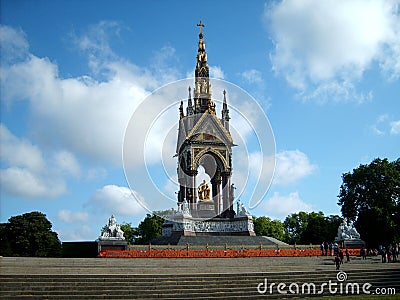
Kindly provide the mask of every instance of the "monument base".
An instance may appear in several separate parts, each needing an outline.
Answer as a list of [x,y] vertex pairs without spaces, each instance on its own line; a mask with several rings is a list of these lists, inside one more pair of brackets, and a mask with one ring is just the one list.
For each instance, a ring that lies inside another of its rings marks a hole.
[[341,248],[358,249],[365,247],[365,243],[363,240],[359,239],[346,239],[344,240],[336,240],[336,241]]
[[108,250],[127,250],[128,246],[127,247],[127,243],[125,240],[111,239],[100,239],[96,242],[98,242],[98,252],[100,253],[101,251]]
[[210,200],[208,201],[201,201],[197,203],[197,210],[195,211],[200,218],[213,218],[211,217],[215,216],[215,208],[214,201]]
[[162,229],[162,236],[167,237],[176,235],[181,236],[255,236],[253,220],[251,216],[238,216],[234,218],[225,218],[215,217],[208,220],[182,215],[178,215],[164,222]]
[[174,236],[156,238],[151,241],[151,245],[162,245],[195,246],[199,246],[206,247],[206,245],[211,247],[216,246],[222,247],[241,246],[253,246],[257,247],[264,246],[285,246],[289,245],[272,237],[262,236],[227,236],[229,235],[221,236],[186,236],[172,235]]

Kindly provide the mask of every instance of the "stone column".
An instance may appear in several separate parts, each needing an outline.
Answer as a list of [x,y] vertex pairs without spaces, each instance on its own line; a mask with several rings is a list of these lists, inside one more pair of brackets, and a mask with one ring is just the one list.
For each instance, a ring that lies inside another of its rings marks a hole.
[[182,203],[184,201],[186,194],[186,189],[185,185],[182,185],[181,183],[180,188],[178,195],[178,203]]
[[229,195],[229,205],[230,217],[233,217],[235,214],[233,203],[234,203],[234,189],[235,189],[233,184],[230,184],[229,189],[230,190]]
[[221,212],[221,193],[220,189],[221,183],[221,175],[219,171],[217,171],[211,181],[212,185],[212,197],[214,201],[215,213],[217,215],[219,215]]
[[188,187],[186,188],[188,193],[188,199],[187,199],[190,205],[190,209],[192,210],[196,209],[197,195],[196,179],[197,171],[193,171],[190,173]]
[[223,216],[226,216],[226,211],[229,210],[230,206],[230,179],[231,175],[229,172],[226,172],[222,173],[222,187],[223,205]]

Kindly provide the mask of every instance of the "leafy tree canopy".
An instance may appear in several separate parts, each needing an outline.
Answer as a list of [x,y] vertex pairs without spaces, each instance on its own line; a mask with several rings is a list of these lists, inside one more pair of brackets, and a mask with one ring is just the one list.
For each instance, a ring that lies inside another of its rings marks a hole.
[[338,203],[341,207],[342,215],[352,221],[355,221],[355,225],[362,238],[369,246],[376,246],[380,244],[386,245],[394,241],[398,241],[400,237],[400,159],[390,162],[386,159],[381,159],[377,158],[367,165],[361,165],[352,171],[342,175],[343,182],[340,188],[339,200]]
[[124,234],[125,239],[129,245],[130,245],[134,244],[135,240],[138,235],[138,229],[133,227],[132,227],[131,223],[126,223],[124,222],[120,227]]
[[333,241],[337,233],[338,228],[342,220],[339,216],[331,216],[325,217],[323,212],[313,212],[309,213],[305,212],[299,212],[287,216],[283,223],[285,234],[284,241],[290,244],[319,244],[325,241],[329,242]]
[[6,256],[38,256],[42,257],[51,256],[60,256],[61,252],[61,243],[56,232],[51,231],[52,225],[49,220],[47,220],[46,215],[40,212],[32,212],[12,217],[5,223],[1,224],[0,229],[0,240],[1,244],[0,249],[1,255]]
[[147,214],[144,220],[140,222],[137,228],[137,234],[138,236],[135,241],[135,244],[147,244],[153,239],[159,237],[161,237],[162,233],[162,225],[164,221],[164,219],[158,215],[158,212],[156,216],[156,214]]
[[254,228],[256,235],[273,237],[279,240],[283,240],[284,238],[284,227],[282,222],[278,220],[272,220],[268,217],[263,216],[261,217],[253,217]]

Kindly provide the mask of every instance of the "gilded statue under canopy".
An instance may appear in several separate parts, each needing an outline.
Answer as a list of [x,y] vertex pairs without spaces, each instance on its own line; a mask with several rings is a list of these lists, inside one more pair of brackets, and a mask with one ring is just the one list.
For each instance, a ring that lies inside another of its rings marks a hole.
[[200,200],[205,201],[209,201],[210,199],[210,188],[208,184],[207,184],[205,180],[203,180],[203,182],[198,188],[198,196]]

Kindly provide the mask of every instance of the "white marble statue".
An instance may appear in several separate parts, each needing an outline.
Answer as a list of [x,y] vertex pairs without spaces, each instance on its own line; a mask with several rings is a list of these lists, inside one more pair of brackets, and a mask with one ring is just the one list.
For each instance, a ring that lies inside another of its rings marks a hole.
[[185,200],[187,199],[185,199],[182,204],[182,212],[183,216],[190,217],[191,217],[191,215],[188,202]]
[[108,223],[107,225],[103,227],[101,234],[100,239],[104,240],[105,239],[110,239],[125,240],[123,231],[121,230],[120,225],[119,226],[113,214],[109,219]]
[[250,216],[250,214],[247,210],[243,204],[239,199],[237,202],[237,215],[236,215],[237,217],[246,216]]
[[338,233],[336,239],[336,240],[340,241],[345,240],[356,240],[360,239],[360,235],[355,228],[353,223],[352,222],[349,226],[347,220],[343,220],[343,221],[338,228]]

